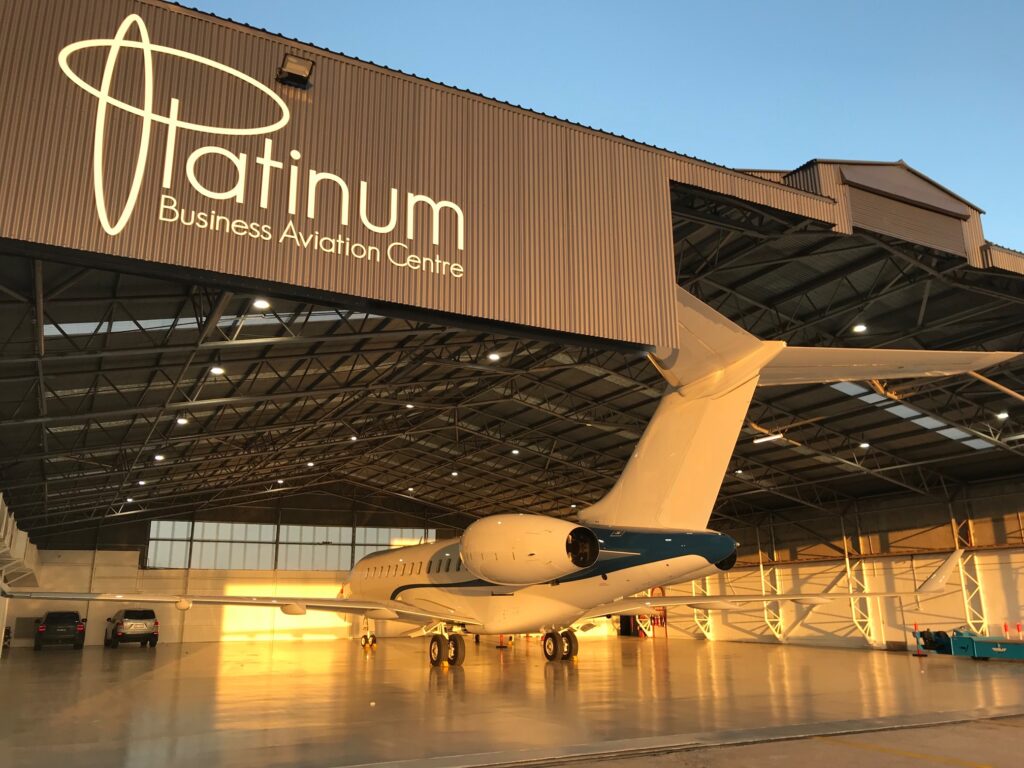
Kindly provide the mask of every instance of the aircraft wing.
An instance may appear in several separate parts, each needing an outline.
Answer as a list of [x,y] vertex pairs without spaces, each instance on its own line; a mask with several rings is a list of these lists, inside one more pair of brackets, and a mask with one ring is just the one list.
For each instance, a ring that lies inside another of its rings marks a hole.
[[630,597],[597,606],[581,618],[592,618],[609,615],[647,615],[652,609],[662,607],[686,607],[709,610],[742,610],[747,605],[771,602],[792,602],[804,605],[820,605],[836,600],[901,597],[941,594],[950,576],[960,563],[961,550],[955,550],[917,590],[911,592],[905,591],[841,592],[817,593],[746,594],[644,597]]
[[91,593],[31,591],[11,590],[0,587],[0,596],[17,599],[170,604],[181,610],[188,610],[194,605],[226,605],[277,608],[288,615],[301,615],[310,610],[328,611],[365,616],[372,619],[405,621],[415,623],[441,620],[462,624],[477,624],[478,619],[457,615],[454,611],[438,606],[422,607],[408,602],[391,600],[384,601],[362,600],[347,598],[296,597],[280,596],[181,595],[134,593]]

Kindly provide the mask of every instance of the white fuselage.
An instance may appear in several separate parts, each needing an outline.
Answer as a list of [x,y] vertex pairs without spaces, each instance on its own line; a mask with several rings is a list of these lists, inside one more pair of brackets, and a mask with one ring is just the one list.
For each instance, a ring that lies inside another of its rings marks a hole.
[[516,587],[491,584],[475,577],[461,560],[459,539],[412,546],[373,554],[359,561],[351,572],[351,580],[343,592],[344,596],[356,599],[405,602],[410,605],[472,618],[474,622],[465,624],[469,631],[480,633],[517,633],[567,627],[588,614],[593,608],[654,587],[696,578],[716,571],[707,559],[697,554],[686,554],[643,563],[581,578],[573,576],[555,582]]

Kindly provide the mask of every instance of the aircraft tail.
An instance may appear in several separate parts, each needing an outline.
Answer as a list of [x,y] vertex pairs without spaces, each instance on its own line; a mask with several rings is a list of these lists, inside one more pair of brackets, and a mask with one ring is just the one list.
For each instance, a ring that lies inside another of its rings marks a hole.
[[1015,357],[1019,353],[786,347],[785,342],[758,339],[682,289],[676,288],[676,347],[656,350],[649,358],[670,385],[619,479],[607,495],[580,515],[581,522],[615,527],[696,530],[705,529],[756,386],[947,375],[993,365]]

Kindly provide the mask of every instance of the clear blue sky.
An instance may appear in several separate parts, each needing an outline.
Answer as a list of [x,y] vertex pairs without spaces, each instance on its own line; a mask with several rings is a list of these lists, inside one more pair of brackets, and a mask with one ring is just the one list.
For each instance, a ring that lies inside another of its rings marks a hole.
[[792,168],[813,157],[905,161],[985,210],[984,229],[989,240],[1024,250],[1024,58],[1024,3],[1019,0],[846,2],[778,0],[724,2],[565,0],[494,2],[416,1],[184,0],[204,10],[377,63],[731,167]]

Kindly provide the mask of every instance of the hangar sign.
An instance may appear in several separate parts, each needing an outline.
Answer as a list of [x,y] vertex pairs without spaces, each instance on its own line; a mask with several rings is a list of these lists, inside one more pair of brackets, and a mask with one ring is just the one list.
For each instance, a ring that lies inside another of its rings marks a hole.
[[[211,59],[152,43],[144,19],[133,13],[122,22],[114,38],[85,40],[64,46],[57,59],[69,79],[97,100],[92,159],[93,190],[99,222],[108,235],[119,236],[134,212],[145,177],[155,123],[165,125],[158,221],[231,236],[291,244],[297,248],[318,250],[381,264],[382,248],[357,241],[343,233],[350,225],[351,192],[348,183],[336,174],[301,167],[302,152],[294,148],[288,152],[287,191],[288,222],[279,234],[272,225],[256,219],[218,213],[216,209],[186,210],[172,193],[180,165],[176,152],[177,137],[181,130],[224,139],[263,137],[262,151],[251,159],[247,151],[233,151],[220,144],[198,146],[184,160],[184,174],[193,192],[213,202],[226,201],[243,207],[258,187],[258,207],[265,212],[269,207],[271,186],[280,182],[285,163],[276,158],[273,138],[268,137],[289,123],[290,111],[283,99],[268,86],[239,71]],[[274,104],[277,119],[270,124],[242,127],[198,124],[183,119],[187,109],[173,96],[164,110],[153,102],[154,78],[158,73],[161,55],[183,59],[219,71],[237,80],[240,87],[254,88]],[[105,158],[107,115],[112,108],[134,116],[139,127],[139,142],[128,192],[117,215],[111,213],[107,200]],[[416,241],[416,205],[429,206],[433,248],[440,249],[440,216],[446,210],[456,217],[456,249],[464,251],[465,225],[463,209],[452,202],[410,192],[405,195],[404,235],[407,241]],[[405,242],[393,241],[384,248],[386,263],[401,268],[418,269],[454,278],[464,277],[463,264],[447,261],[439,254],[423,256],[413,255]],[[121,50],[135,50],[141,54],[143,100],[141,105],[122,102],[110,93]],[[385,224],[372,222],[367,214],[371,191],[366,180],[358,181],[358,223],[371,232],[386,235],[394,234],[399,224],[399,190],[390,187]],[[302,221],[296,222],[301,197],[305,198],[304,212],[309,227],[318,226],[317,189],[325,182],[336,186],[341,202],[330,209],[330,220],[324,225],[339,234],[321,234],[319,227],[308,232]],[[98,87],[79,76],[70,62],[74,53],[93,48],[106,50],[102,81]],[[232,180],[226,189],[211,190],[201,178],[201,167],[217,159],[227,163]],[[127,38],[132,30],[137,31],[137,40]]]
[[[478,319],[653,346],[670,338],[673,259],[667,178],[656,156],[630,143],[155,0],[110,0],[101,4],[54,0],[44,6],[28,0],[0,3],[0,46],[8,79],[0,85],[0,160],[7,182],[0,187],[0,244],[12,252],[48,253],[38,245],[62,248],[63,257],[88,261],[91,254],[129,259],[124,268],[144,271],[153,263],[260,281],[293,293],[306,289]],[[285,54],[316,63],[308,90],[277,81]]]

